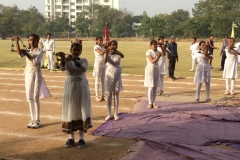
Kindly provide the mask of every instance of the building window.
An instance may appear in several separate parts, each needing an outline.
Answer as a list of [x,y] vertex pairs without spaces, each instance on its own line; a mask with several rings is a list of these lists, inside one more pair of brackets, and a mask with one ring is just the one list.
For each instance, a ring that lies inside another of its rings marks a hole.
[[61,0],[55,0],[55,2],[61,2]]
[[108,3],[110,1],[108,0],[104,0],[105,3]]
[[67,6],[63,6],[63,10],[69,10],[69,7]]
[[72,6],[75,6],[75,3],[73,2],[72,1],[70,5]]
[[48,0],[47,3],[50,4],[50,0]]
[[82,10],[82,6],[78,6],[77,5],[76,10]]
[[69,0],[63,0],[63,2],[61,3],[65,4],[69,4]]
[[55,8],[57,9],[61,9],[61,5],[56,5]]
[[67,12],[63,12],[63,15],[64,17],[68,17],[69,14]]
[[75,9],[71,9],[71,12],[75,12]]
[[47,6],[48,10],[50,10],[50,6]]
[[71,18],[75,18],[75,15],[71,15]]
[[82,4],[82,0],[77,0],[76,3],[78,4]]
[[84,0],[84,3],[88,3],[90,1],[88,0]]

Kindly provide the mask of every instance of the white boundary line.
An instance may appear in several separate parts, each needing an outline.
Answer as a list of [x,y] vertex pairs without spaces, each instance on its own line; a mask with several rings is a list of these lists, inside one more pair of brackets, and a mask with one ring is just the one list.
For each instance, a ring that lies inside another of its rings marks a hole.
[[[144,77],[144,75],[140,75],[128,74],[122,74],[122,76],[129,76],[140,77]],[[57,78],[62,77],[66,77],[64,76],[54,76],[44,75],[43,73],[43,77],[55,77]],[[0,74],[1,75],[12,75],[12,72],[8,72],[10,73],[1,73]],[[225,79],[221,78],[210,78],[212,79],[225,81]],[[9,71],[9,70],[5,68],[0,68],[0,71],[1,72],[1,70],[8,71]],[[22,71],[23,73],[23,70],[11,69],[10,71]],[[143,83],[143,80],[133,80],[127,79],[125,80],[134,81],[142,81]],[[25,74],[21,73],[23,74],[16,74],[15,72],[14,76],[19,75],[23,76]],[[182,77],[188,79],[192,79],[195,77]],[[89,76],[87,75],[92,75],[92,73],[88,73],[85,75]],[[240,81],[240,79],[236,79],[236,81]],[[90,77],[91,78],[89,78],[88,76],[88,79],[95,79]],[[165,77],[167,77],[166,75]]]
[[[20,99],[16,99],[2,98],[0,96],[0,100],[3,101],[11,101],[20,102],[24,102],[25,100]],[[45,101],[41,101],[40,104],[51,104],[62,105],[62,102],[57,102]],[[105,105],[92,105],[92,108],[106,108],[107,110],[107,106]],[[129,110],[130,112],[131,108],[127,108],[119,106],[119,109],[128,110]]]
[[[20,117],[30,117],[30,115],[28,114],[15,112],[5,111],[0,111],[0,114],[5,115],[12,115]],[[41,113],[40,117],[46,118],[52,120],[58,120],[62,121],[61,120],[62,115],[55,116],[49,115],[42,115]],[[104,120],[92,120],[93,123],[103,123],[107,121]]]

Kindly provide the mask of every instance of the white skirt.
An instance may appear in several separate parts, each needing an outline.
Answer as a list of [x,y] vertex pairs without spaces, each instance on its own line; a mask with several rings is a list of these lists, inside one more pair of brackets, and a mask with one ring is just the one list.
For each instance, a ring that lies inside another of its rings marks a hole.
[[81,130],[85,132],[87,132],[87,128],[88,129],[92,127],[92,119],[91,102],[90,93],[88,84],[88,80],[86,79],[85,75],[82,75],[78,76],[67,76],[64,86],[64,93],[62,111],[62,131],[65,132],[69,133],[73,131]]

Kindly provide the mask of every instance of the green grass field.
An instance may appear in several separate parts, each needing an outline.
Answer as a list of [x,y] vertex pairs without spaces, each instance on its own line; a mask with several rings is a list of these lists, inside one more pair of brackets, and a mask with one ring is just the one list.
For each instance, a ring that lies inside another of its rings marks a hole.
[[[119,41],[118,49],[126,56],[122,59],[121,64],[123,68],[123,74],[144,75],[144,71],[146,64],[146,59],[145,55],[150,46],[149,42],[139,41]],[[1,55],[0,62],[0,68],[5,69],[3,68],[9,69],[9,68],[13,69],[17,68],[18,69],[23,69],[25,65],[25,58],[18,58],[17,52],[10,52],[11,48],[11,40],[0,40]],[[175,76],[178,77],[194,77],[194,72],[188,72],[191,68],[191,57],[189,53],[189,47],[190,43],[184,42],[178,42],[179,61],[176,65]],[[81,57],[88,58],[89,66],[88,72],[92,72],[94,60],[93,46],[95,45],[95,41],[83,41],[83,51]],[[214,56],[213,65],[214,69],[212,69],[212,78],[222,78],[222,71],[219,71],[220,67],[221,57],[219,56],[220,50],[214,50]],[[70,46],[71,45],[70,41],[56,41],[56,51],[62,51],[69,54]],[[221,43],[215,43],[215,46],[221,48]],[[24,41],[24,44],[27,45],[27,41]]]

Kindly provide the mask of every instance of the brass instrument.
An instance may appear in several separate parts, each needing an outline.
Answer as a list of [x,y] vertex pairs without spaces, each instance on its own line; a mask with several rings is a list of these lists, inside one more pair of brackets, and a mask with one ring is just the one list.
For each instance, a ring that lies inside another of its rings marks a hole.
[[[12,45],[11,43],[11,52],[15,52],[14,47],[14,39],[12,37],[11,41]],[[24,50],[27,50],[26,44],[25,46],[24,44],[20,37],[19,36],[19,41],[20,41],[22,45]]]

